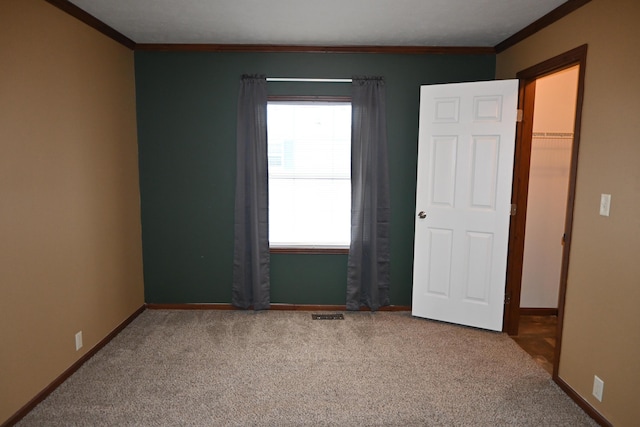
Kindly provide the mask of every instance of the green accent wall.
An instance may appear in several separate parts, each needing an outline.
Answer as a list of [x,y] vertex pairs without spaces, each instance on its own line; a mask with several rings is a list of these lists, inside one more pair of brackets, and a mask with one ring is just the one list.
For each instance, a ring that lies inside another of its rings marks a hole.
[[[146,52],[138,51],[135,56],[145,293],[146,303],[227,303],[231,301],[237,95],[241,74],[264,74],[271,77],[347,78],[355,75],[383,76],[386,82],[391,204],[392,202],[391,304],[411,305],[416,167],[420,85],[492,79],[495,74],[495,55],[431,55],[287,53]],[[271,254],[271,302],[276,303],[307,304],[345,304],[347,255]],[[269,94],[310,95],[349,95],[350,85],[343,83],[269,83]]]

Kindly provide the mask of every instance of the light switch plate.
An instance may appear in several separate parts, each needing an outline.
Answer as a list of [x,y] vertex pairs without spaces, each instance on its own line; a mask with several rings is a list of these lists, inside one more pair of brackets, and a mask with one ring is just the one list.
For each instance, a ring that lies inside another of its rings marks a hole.
[[606,216],[608,217],[610,213],[611,195],[609,194],[601,194],[600,207],[600,215],[602,216]]

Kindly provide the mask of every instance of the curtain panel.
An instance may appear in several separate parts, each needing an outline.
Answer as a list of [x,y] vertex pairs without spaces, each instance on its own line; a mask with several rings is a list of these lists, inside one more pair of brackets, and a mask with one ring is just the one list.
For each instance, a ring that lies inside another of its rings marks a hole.
[[387,140],[385,86],[383,79],[379,77],[369,78],[354,77],[352,83],[352,163],[351,178],[352,186],[351,241],[348,259],[346,305],[348,310],[359,310],[361,306],[368,306],[372,311],[389,304],[390,266],[390,205]]
[[237,163],[235,205],[232,305],[246,309],[253,306],[254,310],[261,310],[270,308],[270,259],[268,233],[268,168],[267,145],[267,89],[265,76],[242,76],[238,101],[237,126]]

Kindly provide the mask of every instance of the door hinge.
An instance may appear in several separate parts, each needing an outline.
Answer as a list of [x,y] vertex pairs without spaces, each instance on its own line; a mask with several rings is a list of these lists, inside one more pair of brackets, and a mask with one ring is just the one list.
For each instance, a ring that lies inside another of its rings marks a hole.
[[504,298],[504,304],[510,304],[511,300],[511,296],[510,293],[505,293]]
[[523,110],[521,109],[517,109],[517,116],[516,121],[518,122],[522,122],[523,118]]
[[517,211],[517,205],[515,204],[511,204],[510,212],[510,216],[515,216]]

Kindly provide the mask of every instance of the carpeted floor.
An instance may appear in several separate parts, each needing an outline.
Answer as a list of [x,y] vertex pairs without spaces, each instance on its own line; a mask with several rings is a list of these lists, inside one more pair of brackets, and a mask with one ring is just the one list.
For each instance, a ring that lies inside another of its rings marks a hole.
[[311,312],[293,311],[177,311],[147,310],[20,422],[19,426],[406,426],[596,426],[594,422],[555,385],[546,371],[505,334],[483,331],[414,318],[408,312],[346,312],[343,320],[312,320]]

